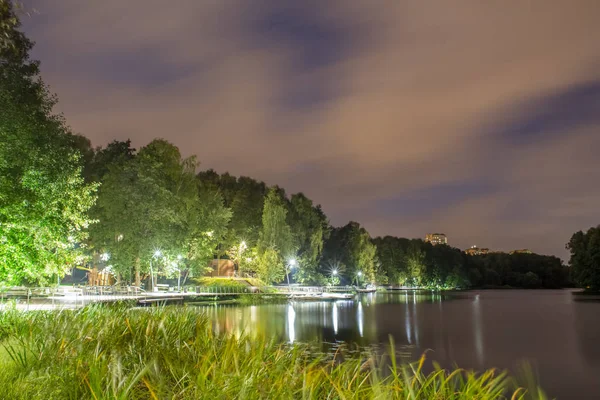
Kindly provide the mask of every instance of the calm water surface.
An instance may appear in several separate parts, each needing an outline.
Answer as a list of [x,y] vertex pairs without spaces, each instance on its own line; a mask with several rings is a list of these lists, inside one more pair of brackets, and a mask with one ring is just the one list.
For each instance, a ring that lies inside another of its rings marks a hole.
[[321,302],[303,302],[246,306],[203,306],[212,318],[215,330],[219,332],[265,334],[286,342],[321,342],[328,346],[345,343],[352,347],[385,347],[392,335],[403,357],[416,360],[425,350],[432,350],[427,356],[447,367],[457,365],[464,368],[480,370],[487,368],[515,369],[525,360],[532,364],[542,386],[550,396],[562,399],[600,399],[600,302],[575,301],[569,290],[545,291],[501,291],[466,292],[458,295],[442,295],[414,292],[375,293],[361,296],[353,301]]

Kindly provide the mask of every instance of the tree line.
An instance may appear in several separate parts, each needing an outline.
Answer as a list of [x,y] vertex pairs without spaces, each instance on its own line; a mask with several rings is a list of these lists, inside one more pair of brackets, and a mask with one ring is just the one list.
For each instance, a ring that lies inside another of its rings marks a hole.
[[[232,260],[240,274],[259,277],[267,283],[279,283],[288,280],[304,284],[363,284],[371,283],[437,288],[500,286],[525,287],[563,287],[569,282],[568,269],[555,257],[532,254],[495,254],[471,256],[446,245],[433,246],[418,239],[406,239],[389,236],[373,238],[357,221],[333,228],[321,207],[301,193],[287,195],[284,189],[244,176],[238,177],[209,170],[199,172],[196,157],[183,157],[178,148],[164,139],[156,139],[140,149],[133,148],[130,141],[116,141],[95,149],[85,136],[73,134],[61,115],[52,112],[56,100],[40,77],[39,63],[28,58],[33,44],[19,31],[19,21],[10,2],[0,1],[0,159],[0,282],[4,284],[44,284],[68,273],[76,266],[101,262],[110,268],[117,279],[135,284],[154,276],[202,276],[213,258]],[[572,265],[583,265],[596,256],[586,253],[586,257],[572,258]],[[572,239],[570,246],[579,253],[582,241]]]
[[571,252],[570,263],[572,280],[579,286],[591,292],[600,292],[600,225],[589,228],[586,232],[580,231],[574,233],[566,247]]

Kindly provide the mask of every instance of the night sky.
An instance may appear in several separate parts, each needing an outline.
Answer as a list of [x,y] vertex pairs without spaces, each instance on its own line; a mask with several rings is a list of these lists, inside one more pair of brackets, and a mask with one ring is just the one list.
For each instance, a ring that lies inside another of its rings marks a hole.
[[424,237],[426,232],[445,232],[451,245],[462,248],[474,245],[500,250],[523,248],[567,258],[564,246],[573,232],[600,224],[600,0],[377,1],[193,0],[164,1],[136,0],[24,0],[31,17],[24,17],[24,30],[37,44],[32,56],[41,60],[43,77],[60,99],[58,107],[75,132],[88,136],[96,146],[130,138],[137,148],[160,136],[173,142],[186,155],[197,154],[202,168],[248,176],[284,187],[288,193],[301,191],[321,205],[335,226],[356,219],[374,236]]

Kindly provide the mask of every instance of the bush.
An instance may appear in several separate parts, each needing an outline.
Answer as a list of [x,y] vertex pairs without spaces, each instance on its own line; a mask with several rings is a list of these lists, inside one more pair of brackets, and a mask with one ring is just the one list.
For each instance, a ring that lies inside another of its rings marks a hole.
[[237,278],[215,277],[202,277],[202,278],[193,279],[198,285],[208,287],[215,287],[238,288],[248,288],[249,286],[253,286],[260,287],[265,285],[260,279],[252,278]]
[[242,280],[238,280],[233,278],[220,278],[205,277],[201,278],[195,279],[195,281],[198,285],[208,287],[236,288],[243,289],[248,287],[249,285],[248,283]]

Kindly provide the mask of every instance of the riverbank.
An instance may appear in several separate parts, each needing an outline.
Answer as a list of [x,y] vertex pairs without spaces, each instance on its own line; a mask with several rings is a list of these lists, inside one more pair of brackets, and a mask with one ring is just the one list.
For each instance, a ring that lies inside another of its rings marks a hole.
[[525,398],[525,389],[517,389],[506,374],[491,370],[479,374],[458,370],[453,371],[437,370],[429,374],[422,372],[423,362],[411,365],[397,365],[392,347],[385,361],[376,355],[348,358],[340,363],[312,352],[309,345],[283,345],[261,337],[214,335],[210,321],[193,307],[132,309],[124,307],[91,306],[77,311],[23,313],[15,311],[0,312],[0,397],[7,399],[33,399],[174,398],[178,399],[215,398],[343,398],[350,399],[395,398],[425,399],[436,398],[495,399],[505,397]]

